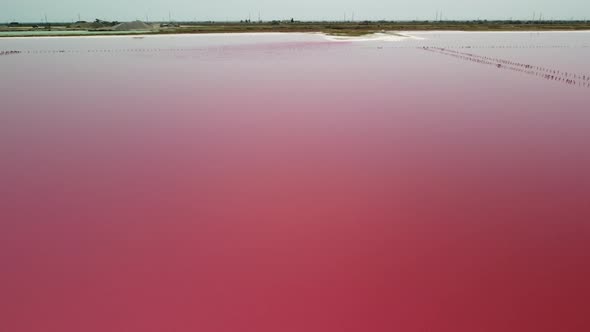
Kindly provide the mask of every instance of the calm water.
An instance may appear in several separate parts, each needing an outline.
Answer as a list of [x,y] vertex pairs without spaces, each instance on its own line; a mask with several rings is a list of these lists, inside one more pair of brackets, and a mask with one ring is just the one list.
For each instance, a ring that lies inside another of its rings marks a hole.
[[299,34],[235,35],[17,39],[0,40],[0,51],[20,51],[0,57],[0,327],[10,332],[201,331],[207,332],[358,331],[586,331],[590,329],[590,89],[585,85],[590,69],[590,33],[421,33],[406,41],[329,41],[321,36]]

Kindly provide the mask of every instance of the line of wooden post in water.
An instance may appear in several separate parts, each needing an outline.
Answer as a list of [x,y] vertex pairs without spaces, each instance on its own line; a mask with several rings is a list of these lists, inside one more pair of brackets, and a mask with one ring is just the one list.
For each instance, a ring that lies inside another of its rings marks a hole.
[[[167,52],[180,52],[203,51],[222,51],[226,50],[239,49],[240,47],[233,47],[221,46],[219,47],[193,48],[142,48],[98,49],[81,49],[33,50],[11,51],[0,51],[0,55],[19,54],[49,54],[68,53],[72,54],[89,53],[144,53]],[[590,48],[590,45],[565,45],[561,44],[555,45],[467,45],[460,44],[454,45],[447,44],[443,45],[439,45],[432,43],[428,46],[420,46],[413,43],[410,45],[389,45],[385,48],[407,49],[424,48],[440,48],[448,50],[453,49],[529,49],[527,48],[540,49],[573,48]],[[323,42],[301,43],[290,43],[290,49],[302,49],[315,46],[328,44],[332,45],[342,43],[342,40],[338,42]],[[285,43],[277,43],[280,48]]]
[[0,51],[0,56],[2,56],[18,54],[22,53],[21,51],[11,50],[7,51]]
[[435,53],[441,54],[476,63],[493,66],[499,69],[508,70],[518,72],[548,80],[579,87],[590,88],[590,75],[572,73],[518,62],[491,57],[477,55],[470,53],[466,53],[443,48],[431,47],[422,47],[423,50]]
[[430,40],[422,42],[413,43],[410,45],[395,45],[385,47],[387,48],[402,48],[431,47],[435,47],[449,49],[569,49],[590,48],[590,44],[547,44],[543,45],[533,44],[519,44],[505,45],[487,44],[475,45],[453,44],[439,44]]
[[[218,46],[220,47],[190,48],[133,48],[111,49],[105,49],[61,50],[27,50],[15,52],[25,55],[41,55],[64,54],[87,54],[91,53],[108,54],[133,53],[159,53],[182,52],[222,52],[242,50],[248,50],[248,47]],[[306,45],[283,45],[285,50],[303,50],[322,45],[326,46],[340,44],[336,42],[331,42],[327,43],[318,43],[318,45],[304,44]],[[265,51],[276,50],[270,46],[267,48],[253,48],[250,50]],[[276,48],[277,51],[282,48]]]
[[[132,48],[98,49],[81,49],[33,50],[24,50],[20,51],[14,50],[4,51],[0,51],[0,55],[27,54],[52,54],[67,53],[71,54],[92,53],[145,53],[168,52],[174,52],[223,51],[227,50],[240,49],[240,47],[233,47],[221,46],[219,47],[193,48]],[[447,44],[443,45],[430,44],[429,46],[419,46],[414,43],[410,45],[389,45],[385,48],[405,49],[426,48],[436,48],[449,50],[454,49],[525,49],[529,48],[540,49],[571,48],[590,48],[590,45],[497,45],[451,45]],[[340,44],[341,42],[323,42],[301,43],[290,43],[289,49],[301,50],[310,47],[329,44],[329,45]],[[284,43],[279,43],[280,48]],[[381,50],[385,47],[379,47]]]
[[544,45],[530,44],[528,45],[451,45],[445,46],[439,45],[438,47],[449,49],[468,49],[475,48],[498,49],[558,49],[581,48],[589,48],[590,46],[586,44],[576,45],[567,45],[563,44],[551,45]]
[[534,69],[538,71],[558,75],[563,75],[563,76],[580,80],[590,80],[590,75],[579,74],[564,72],[558,70],[546,68],[541,66],[536,66],[502,59],[493,57],[484,56],[476,55],[477,54],[459,52],[454,50],[444,49],[439,48],[439,50],[443,50],[449,52],[473,57],[503,64],[508,65],[520,67],[527,69]]
[[[471,53],[460,52],[454,49],[460,49],[481,48],[462,45],[443,47],[433,46],[423,46],[417,48],[423,50],[455,57],[464,60],[487,65],[491,65],[501,69],[509,70],[519,72],[549,80],[571,85],[590,88],[590,75],[572,73],[498,58],[478,55]],[[113,49],[59,50],[26,50],[22,51],[16,50],[0,51],[0,55],[31,54],[90,53],[123,53],[168,52],[211,51],[222,52],[228,50],[238,50],[244,48],[244,45],[236,47],[228,47],[224,46],[220,47],[194,48],[135,48]],[[289,49],[303,49],[314,46],[321,45],[329,45],[338,44],[338,42],[318,42],[316,43],[288,43]],[[546,45],[547,48],[569,48],[572,46],[562,45]],[[391,48],[416,48],[415,44],[411,46],[396,45]],[[489,48],[509,48],[505,46],[492,46]],[[528,48],[524,44],[512,48]],[[532,48],[539,48],[539,46],[532,46]],[[263,48],[261,51],[269,50]]]

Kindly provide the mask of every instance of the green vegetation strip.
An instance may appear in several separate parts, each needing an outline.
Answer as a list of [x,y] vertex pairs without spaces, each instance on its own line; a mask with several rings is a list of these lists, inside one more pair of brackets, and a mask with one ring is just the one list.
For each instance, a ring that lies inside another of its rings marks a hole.
[[149,34],[193,34],[216,33],[242,33],[265,32],[315,32],[341,36],[358,36],[385,31],[563,31],[590,30],[590,22],[582,21],[552,21],[538,22],[516,21],[476,21],[462,22],[458,21],[426,22],[420,21],[406,22],[286,22],[272,21],[274,22],[254,23],[245,22],[239,23],[211,23],[201,22],[197,23],[185,22],[159,28],[153,31],[125,31],[81,30],[69,29],[64,25],[55,24],[48,29],[44,30],[21,24],[17,27],[9,26],[0,27],[0,36],[10,37],[15,36],[32,36],[36,37],[45,36],[69,36],[102,35]]

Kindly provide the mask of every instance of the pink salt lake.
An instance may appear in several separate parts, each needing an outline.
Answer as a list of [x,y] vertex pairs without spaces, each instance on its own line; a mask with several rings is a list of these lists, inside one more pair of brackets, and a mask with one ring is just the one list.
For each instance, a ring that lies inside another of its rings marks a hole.
[[[0,51],[19,51],[0,56],[0,330],[14,332],[142,332],[159,331],[243,332],[420,331],[589,331],[590,319],[590,90],[583,83],[590,70],[590,32],[564,33],[409,33],[416,37],[402,40],[335,41],[319,35],[291,34],[112,37],[0,39]],[[503,60],[542,68],[533,75],[494,65]],[[543,77],[545,68],[578,77],[575,85]],[[493,58],[491,65],[478,61],[481,57]],[[445,49],[440,52],[427,52],[424,47]]]

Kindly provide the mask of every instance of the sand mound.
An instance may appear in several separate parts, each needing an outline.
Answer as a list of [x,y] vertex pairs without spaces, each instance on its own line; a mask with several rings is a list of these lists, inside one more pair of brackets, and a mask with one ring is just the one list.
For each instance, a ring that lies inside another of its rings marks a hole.
[[132,22],[127,22],[119,24],[113,27],[113,30],[118,31],[134,31],[138,30],[143,31],[148,31],[153,29],[153,26],[140,21],[134,21]]

